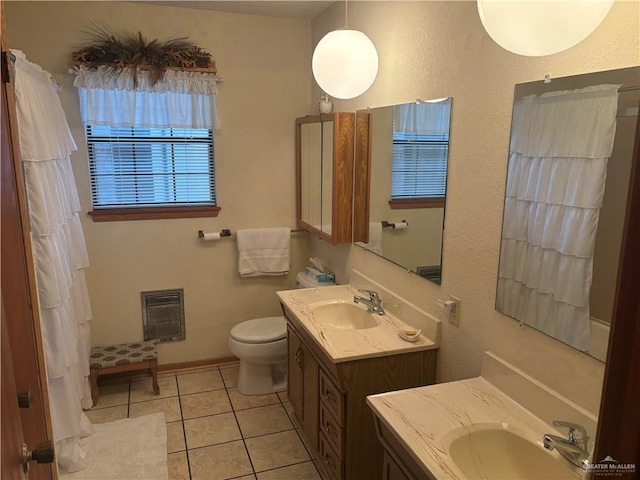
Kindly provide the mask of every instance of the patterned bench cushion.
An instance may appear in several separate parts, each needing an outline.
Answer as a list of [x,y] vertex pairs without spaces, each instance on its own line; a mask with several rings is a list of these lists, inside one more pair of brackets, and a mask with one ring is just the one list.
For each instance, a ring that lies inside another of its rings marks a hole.
[[90,369],[98,369],[128,364],[145,362],[157,359],[157,354],[156,345],[151,342],[139,342],[139,343],[115,345],[116,346],[92,347],[90,358]]

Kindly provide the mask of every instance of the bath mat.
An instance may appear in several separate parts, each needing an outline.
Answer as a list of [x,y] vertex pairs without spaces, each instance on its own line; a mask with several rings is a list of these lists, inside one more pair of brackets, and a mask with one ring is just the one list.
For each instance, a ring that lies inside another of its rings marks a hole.
[[131,479],[168,480],[167,459],[167,436],[164,412],[139,417],[123,419],[107,423],[94,424],[95,430],[94,434],[83,439],[81,443],[87,453],[85,459],[88,467],[83,470],[69,474],[61,472],[60,478],[66,480],[114,480]]

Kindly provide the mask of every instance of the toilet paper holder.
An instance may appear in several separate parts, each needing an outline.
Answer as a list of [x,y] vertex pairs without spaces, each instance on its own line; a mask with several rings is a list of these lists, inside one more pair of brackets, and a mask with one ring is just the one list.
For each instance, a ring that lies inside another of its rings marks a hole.
[[[383,228],[390,228],[395,229],[396,227],[396,223],[385,221],[387,220],[382,220],[381,223]],[[399,223],[407,225],[405,226],[407,227],[401,227],[404,228],[408,227],[409,223],[405,221],[407,220],[403,220]]]
[[[230,229],[224,229],[220,231],[220,237],[229,237],[232,235]],[[204,234],[203,230],[199,230],[198,232],[198,236],[201,240],[202,239],[204,238]]]

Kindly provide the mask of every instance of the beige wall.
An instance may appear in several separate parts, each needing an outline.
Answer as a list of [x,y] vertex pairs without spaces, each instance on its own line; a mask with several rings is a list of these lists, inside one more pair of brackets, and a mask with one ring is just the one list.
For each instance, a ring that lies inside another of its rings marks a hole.
[[[412,275],[374,255],[348,246],[333,247],[314,240],[314,254],[322,257],[338,272],[338,280],[347,280],[347,266],[354,266],[375,280],[390,287],[430,313],[441,313],[435,301],[452,293],[462,299],[460,328],[444,322],[439,360],[439,378],[446,382],[480,374],[482,351],[491,350],[589,410],[597,413],[605,365],[583,354],[496,312],[494,306],[513,91],[515,84],[544,78],[546,73],[554,77],[637,65],[640,57],[639,2],[616,2],[601,26],[586,40],[568,51],[542,58],[521,57],[507,52],[493,42],[482,27],[475,2],[362,2],[349,3],[349,26],[367,33],[377,47],[380,60],[378,77],[369,91],[351,101],[335,101],[337,110],[352,110],[411,101],[416,98],[453,97],[446,220],[443,249],[443,284],[438,286]],[[344,24],[343,6],[336,4],[313,21],[313,45],[328,31]],[[312,99],[318,99],[321,91],[314,85]]]
[[[245,319],[281,313],[274,291],[295,287],[295,272],[303,268],[309,255],[309,242],[306,235],[294,234],[292,238],[292,273],[286,277],[241,279],[237,271],[237,251],[235,238],[205,244],[198,240],[196,231],[276,226],[295,226],[294,118],[311,113],[310,88],[311,27],[308,21],[283,19],[119,2],[6,2],[6,11],[10,46],[25,51],[28,58],[52,73],[62,86],[60,94],[78,149],[72,160],[82,206],[82,219],[91,262],[87,278],[93,310],[92,343],[96,345],[141,340],[142,336],[140,291],[181,287],[185,289],[186,341],[160,345],[160,363],[169,363],[222,357],[230,354],[227,343],[230,328]],[[91,208],[86,151],[76,92],[72,86],[73,76],[67,73],[72,50],[87,40],[80,32],[92,22],[101,22],[116,30],[134,32],[140,30],[150,39],[189,35],[192,40],[212,54],[224,83],[220,88],[218,105],[224,127],[215,134],[218,201],[222,209],[217,219],[188,219],[94,223],[85,215]]]

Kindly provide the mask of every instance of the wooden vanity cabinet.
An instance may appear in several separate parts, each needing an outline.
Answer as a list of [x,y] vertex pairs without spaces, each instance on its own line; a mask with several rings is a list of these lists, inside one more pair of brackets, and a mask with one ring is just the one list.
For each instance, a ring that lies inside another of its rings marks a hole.
[[435,480],[424,472],[403,446],[380,419],[374,415],[377,434],[378,438],[384,449],[384,453],[382,475],[383,480]]
[[296,119],[296,191],[297,223],[299,227],[316,235],[334,245],[352,242],[353,182],[354,143],[355,127],[355,113],[336,113],[303,117]]
[[[296,417],[302,428],[302,434],[308,447],[316,454],[314,460],[324,480],[359,480],[380,478],[383,471],[383,447],[377,437],[373,413],[366,404],[366,395],[421,386],[435,383],[437,350],[428,350],[334,363],[292,313],[283,305],[283,309],[288,322],[288,395]],[[389,479],[403,478],[390,475]]]
[[297,335],[288,326],[288,397],[295,414],[307,438],[309,448],[317,449],[318,437],[318,406],[319,398],[318,389],[319,367],[313,356],[302,343]]
[[405,473],[402,469],[395,461],[388,451],[385,449],[383,460],[383,474],[382,476],[383,480],[411,480]]

